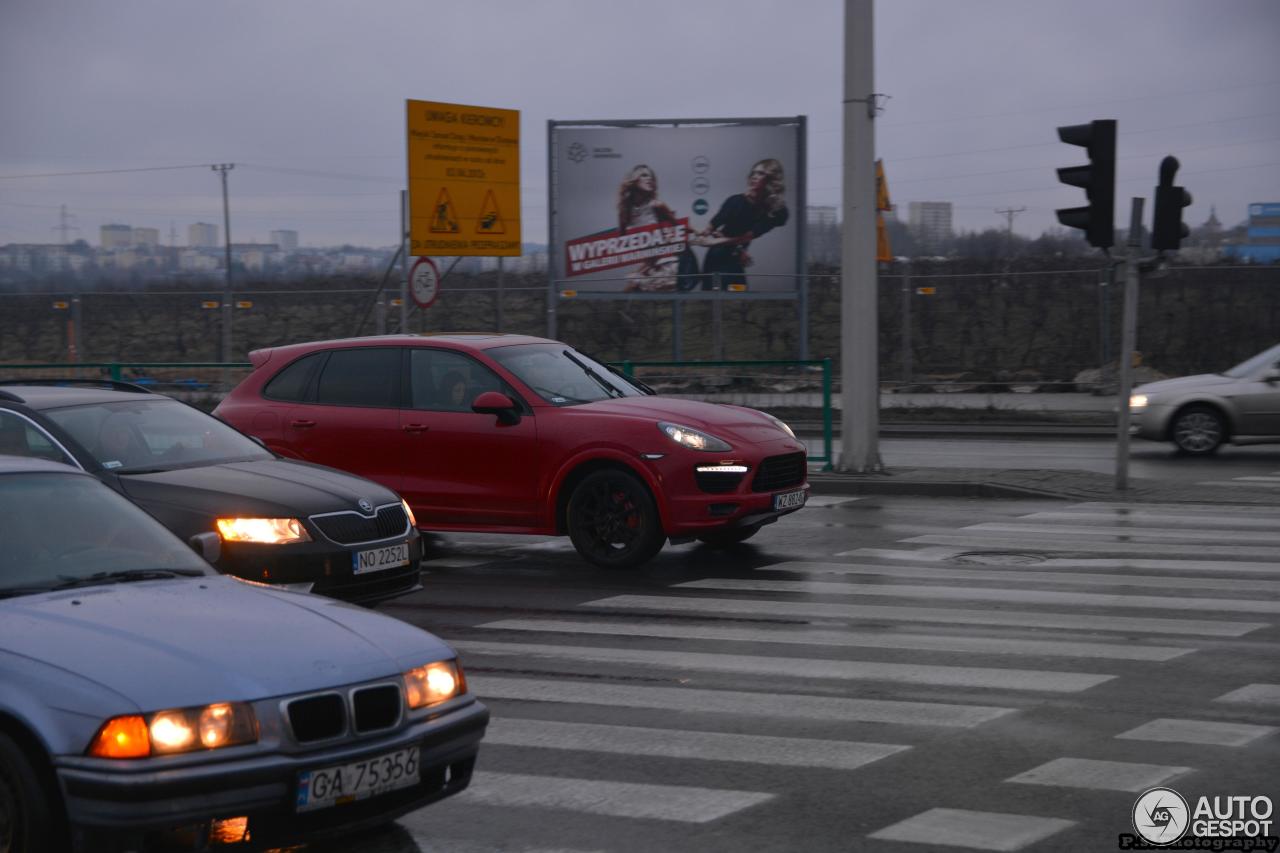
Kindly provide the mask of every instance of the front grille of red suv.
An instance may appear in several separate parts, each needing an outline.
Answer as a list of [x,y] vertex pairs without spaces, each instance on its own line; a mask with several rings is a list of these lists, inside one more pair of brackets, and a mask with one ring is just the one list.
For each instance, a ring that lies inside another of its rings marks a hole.
[[789,454],[768,457],[761,462],[752,481],[752,490],[756,492],[772,491],[802,484],[805,480],[807,472],[806,455],[803,451]]

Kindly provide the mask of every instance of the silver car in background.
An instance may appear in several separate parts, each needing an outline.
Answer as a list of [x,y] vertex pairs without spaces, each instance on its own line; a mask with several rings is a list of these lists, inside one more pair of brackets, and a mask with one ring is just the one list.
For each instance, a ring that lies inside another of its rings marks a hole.
[[1280,345],[1277,345],[1220,374],[1205,374],[1157,381],[1137,387],[1130,398],[1131,434],[1152,440],[1173,442],[1180,451],[1193,455],[1208,455],[1224,443],[1245,444],[1280,442]]

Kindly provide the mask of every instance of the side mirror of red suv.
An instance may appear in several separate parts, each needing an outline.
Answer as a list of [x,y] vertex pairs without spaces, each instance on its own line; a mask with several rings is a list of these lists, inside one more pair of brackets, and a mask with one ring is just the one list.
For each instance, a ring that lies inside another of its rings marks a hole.
[[499,423],[507,425],[517,424],[521,419],[519,406],[509,397],[496,391],[486,391],[478,396],[473,402],[471,407],[474,412],[485,414],[493,414],[497,416]]

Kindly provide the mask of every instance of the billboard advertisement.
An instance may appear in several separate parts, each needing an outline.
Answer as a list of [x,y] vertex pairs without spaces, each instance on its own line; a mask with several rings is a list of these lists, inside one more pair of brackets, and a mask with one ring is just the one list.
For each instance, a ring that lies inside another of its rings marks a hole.
[[560,290],[595,294],[692,293],[714,291],[794,294],[801,267],[804,218],[804,117],[774,119],[723,119],[609,122],[550,122],[550,248],[556,285]]

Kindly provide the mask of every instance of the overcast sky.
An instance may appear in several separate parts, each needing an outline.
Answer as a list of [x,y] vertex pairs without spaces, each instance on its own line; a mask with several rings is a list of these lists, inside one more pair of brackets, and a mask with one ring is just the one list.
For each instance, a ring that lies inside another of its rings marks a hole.
[[[842,0],[484,0],[204,0],[0,0],[0,242],[56,242],[61,204],[93,245],[104,222],[159,228],[166,243],[172,223],[183,246],[190,222],[222,222],[220,189],[207,163],[231,162],[232,238],[266,241],[270,229],[297,229],[303,245],[394,245],[404,167],[404,99],[412,98],[521,110],[523,239],[543,243],[546,233],[546,120],[806,115],[809,123],[809,204],[838,204],[841,194]],[[1248,202],[1280,202],[1280,3],[1275,0],[877,0],[875,90],[892,96],[877,123],[877,154],[884,158],[893,201],[904,210],[909,201],[952,201],[960,230],[1005,226],[996,209],[1027,207],[1014,221],[1015,230],[1032,236],[1055,224],[1053,209],[1083,204],[1082,191],[1057,184],[1054,168],[1084,162],[1083,150],[1057,142],[1055,126],[1113,117],[1120,123],[1116,223],[1126,221],[1130,195],[1151,196],[1160,157],[1173,152],[1182,161],[1181,181],[1196,199],[1186,218],[1200,224],[1213,204],[1227,226],[1244,220]],[[201,168],[88,176],[16,178],[36,174],[191,165]]]

